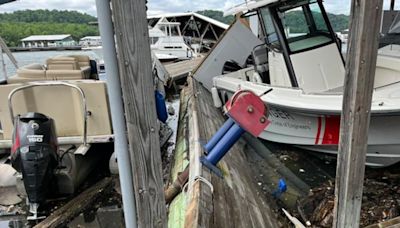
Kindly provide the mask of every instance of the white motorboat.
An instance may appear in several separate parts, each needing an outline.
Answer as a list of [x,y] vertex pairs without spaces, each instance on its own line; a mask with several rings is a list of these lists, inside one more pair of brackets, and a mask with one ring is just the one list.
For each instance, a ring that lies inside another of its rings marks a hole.
[[[247,32],[245,27],[239,29],[238,25],[232,25],[230,29],[214,49],[218,52],[218,59],[215,53],[211,53],[195,73],[195,77],[214,93],[214,98],[226,101],[230,95],[239,90],[251,90],[260,95],[272,88],[272,92],[262,96],[262,100],[269,106],[271,125],[267,127],[260,137],[270,141],[294,145],[314,151],[332,154],[337,154],[342,105],[345,70],[344,61],[340,51],[340,45],[331,26],[321,0],[265,0],[249,3],[236,7],[237,11],[247,11],[244,16],[256,15],[259,19],[263,40],[258,39],[251,31]],[[374,167],[385,167],[400,161],[400,126],[396,124],[400,122],[400,61],[398,48],[384,48],[379,51],[371,112],[371,120],[368,140],[367,165]],[[250,54],[254,66],[245,66],[240,70],[229,73],[221,69],[223,64],[219,66],[211,65],[213,61],[229,60],[244,61]],[[291,25],[287,17],[294,12],[304,18],[301,34],[293,35],[289,33]],[[207,74],[207,69],[211,72],[212,67],[226,73],[218,76]],[[237,43],[234,47],[228,46],[230,42]],[[245,48],[252,42],[252,48]],[[236,56],[231,55],[234,48]],[[240,39],[242,43],[232,41]],[[230,52],[224,56],[224,50]],[[236,36],[232,39],[231,31]],[[234,8],[230,11],[236,12]]]
[[149,34],[151,46],[151,50],[155,53],[156,57],[161,61],[165,60],[186,59],[193,57],[193,53],[191,49],[185,42],[180,30],[180,23],[176,22],[169,22],[164,19],[157,23],[154,27],[149,29]]
[[[176,22],[169,22],[164,19],[159,21],[153,28],[149,27],[149,31],[150,45],[152,52],[154,53],[158,60],[163,61],[182,60],[189,59],[194,57],[194,52],[185,42],[180,30],[180,23]],[[103,57],[103,50],[101,44],[96,46],[91,46],[83,47],[82,50],[91,51],[95,53],[98,57],[100,61],[102,61]],[[103,64],[101,63],[101,67]]]

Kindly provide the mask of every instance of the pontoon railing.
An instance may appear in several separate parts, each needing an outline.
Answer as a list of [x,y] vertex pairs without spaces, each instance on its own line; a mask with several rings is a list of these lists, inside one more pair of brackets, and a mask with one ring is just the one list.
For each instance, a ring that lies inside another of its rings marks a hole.
[[18,65],[17,61],[14,57],[6,44],[2,38],[0,36],[0,60],[2,64],[3,73],[6,80],[7,80],[8,77],[7,72],[5,61],[3,56],[3,52],[6,54],[16,69],[18,69]]
[[87,106],[86,97],[84,91],[79,87],[73,84],[68,83],[64,82],[41,82],[39,83],[32,83],[16,88],[9,93],[8,98],[8,104],[10,113],[11,121],[14,122],[14,111],[12,105],[12,99],[15,94],[19,91],[29,88],[41,86],[64,86],[72,88],[78,91],[81,96],[82,100],[82,107],[84,124],[83,129],[83,142],[84,146],[87,146],[87,119],[89,114],[87,110]]

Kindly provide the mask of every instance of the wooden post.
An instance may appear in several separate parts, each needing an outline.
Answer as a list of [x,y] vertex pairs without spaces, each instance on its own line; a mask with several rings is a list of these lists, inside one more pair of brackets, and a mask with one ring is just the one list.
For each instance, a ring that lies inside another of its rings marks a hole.
[[[159,142],[159,129],[155,107],[155,93],[153,83],[151,56],[148,29],[145,0],[137,0],[133,1],[121,0],[111,0],[114,20],[114,23],[117,45],[118,62],[127,124],[129,148],[131,160],[136,202],[137,219],[138,227],[166,227],[166,211],[162,177],[161,158]],[[108,75],[109,78],[116,75]]]
[[350,228],[355,227],[359,227],[359,223],[365,167],[367,144],[371,105],[375,73],[380,25],[381,21],[383,0],[366,1],[362,0],[352,0],[349,44],[347,54],[346,72],[345,81],[345,90],[343,96],[343,107],[341,119],[340,138],[336,178],[334,219],[332,227]]

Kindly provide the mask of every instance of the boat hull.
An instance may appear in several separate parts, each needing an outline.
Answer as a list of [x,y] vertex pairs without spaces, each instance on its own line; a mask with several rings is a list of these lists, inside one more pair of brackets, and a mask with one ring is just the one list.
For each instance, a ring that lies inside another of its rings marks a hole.
[[[337,155],[340,130],[340,115],[336,114],[332,115],[330,114],[318,113],[318,109],[312,112],[268,105],[269,109],[269,119],[272,123],[261,133],[260,138],[265,140],[280,143],[289,144],[309,150],[333,155]],[[366,165],[372,167],[384,167],[392,165],[400,161],[400,127],[398,123],[400,123],[400,115],[396,114],[376,114],[372,113],[371,118],[368,139]],[[232,94],[231,92],[225,91],[229,98]]]
[[[339,141],[340,125],[340,115],[334,115],[313,114],[298,112],[294,110],[287,110],[275,107],[270,107],[269,116],[271,123],[260,136],[263,139],[276,142],[296,145],[309,150],[332,154],[337,154],[337,150]],[[396,163],[400,161],[400,128],[398,124],[400,121],[400,115],[372,115],[371,118],[368,140],[367,158],[366,165],[376,167],[385,167]]]

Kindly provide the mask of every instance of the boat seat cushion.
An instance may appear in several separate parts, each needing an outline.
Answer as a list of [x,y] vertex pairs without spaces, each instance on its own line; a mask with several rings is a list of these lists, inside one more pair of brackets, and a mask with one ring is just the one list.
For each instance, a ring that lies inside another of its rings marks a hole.
[[83,55],[69,55],[69,57],[71,57],[75,58],[78,63],[78,64],[80,68],[88,67],[89,66],[90,68],[90,60],[89,56]]
[[83,67],[79,70],[47,70],[46,73],[48,78],[53,78],[50,80],[74,80],[89,79],[91,74],[91,70],[90,66],[86,67]]
[[257,46],[254,48],[252,53],[254,62],[254,69],[261,77],[263,82],[268,84],[270,83],[269,72],[268,74],[269,69],[268,62],[268,50],[265,44],[263,45]]
[[14,76],[7,79],[7,84],[30,82],[36,81],[53,80],[76,80],[89,79],[91,74],[90,60],[88,56],[78,55],[72,56],[59,56],[51,58],[46,61],[47,69],[42,65],[38,64],[31,64],[17,70],[17,74]]
[[80,68],[78,63],[76,59],[72,57],[54,57],[56,58],[51,58],[47,60],[46,65],[47,63],[47,69],[50,70],[79,70]]
[[268,71],[268,53],[267,48],[265,45],[263,45],[255,47],[252,53],[254,62],[255,69],[258,73],[262,73]]
[[46,70],[43,65],[37,64],[32,64],[25,66],[17,70],[17,74],[13,76],[8,78],[7,81],[8,84],[19,83],[34,81],[38,81],[49,80],[46,75]]

